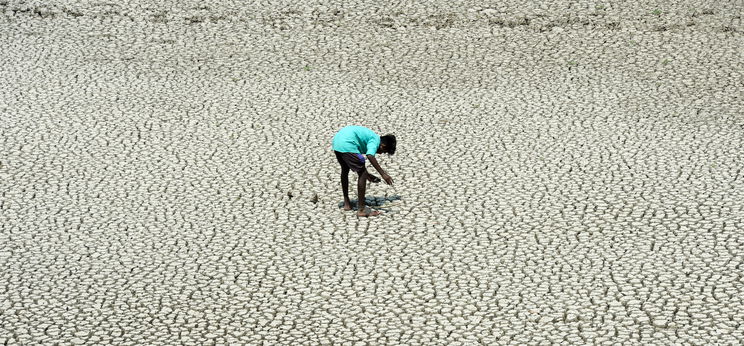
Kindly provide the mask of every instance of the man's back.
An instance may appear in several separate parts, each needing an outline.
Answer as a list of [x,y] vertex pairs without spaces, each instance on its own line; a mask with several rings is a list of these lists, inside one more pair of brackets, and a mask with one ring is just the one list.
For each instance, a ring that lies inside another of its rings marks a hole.
[[380,136],[373,131],[363,126],[347,126],[338,131],[334,137],[332,142],[333,150],[343,153],[354,153],[370,155],[374,155],[376,154],[380,144]]

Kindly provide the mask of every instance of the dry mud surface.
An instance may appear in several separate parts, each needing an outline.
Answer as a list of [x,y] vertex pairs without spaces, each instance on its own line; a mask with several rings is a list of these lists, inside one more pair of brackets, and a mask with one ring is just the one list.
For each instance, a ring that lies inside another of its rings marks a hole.
[[[644,344],[736,344],[744,340],[744,153],[744,30],[741,1],[549,2],[529,6],[521,2],[451,1],[393,2],[265,1],[252,4],[192,1],[0,1],[0,344],[224,344],[525,344],[618,342]],[[399,136],[398,154],[380,159],[397,183],[393,188],[375,184],[368,191],[385,216],[366,220],[340,210],[339,168],[329,148],[333,132],[348,123]]]

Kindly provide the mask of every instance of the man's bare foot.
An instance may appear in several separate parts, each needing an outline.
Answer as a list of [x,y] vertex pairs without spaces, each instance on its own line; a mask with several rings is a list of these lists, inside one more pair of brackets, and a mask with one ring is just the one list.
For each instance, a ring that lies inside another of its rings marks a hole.
[[364,217],[377,216],[383,213],[379,211],[375,211],[368,209],[367,209],[363,211],[359,211],[357,214],[358,217]]
[[344,211],[349,211],[353,209],[351,205],[344,205],[343,208]]

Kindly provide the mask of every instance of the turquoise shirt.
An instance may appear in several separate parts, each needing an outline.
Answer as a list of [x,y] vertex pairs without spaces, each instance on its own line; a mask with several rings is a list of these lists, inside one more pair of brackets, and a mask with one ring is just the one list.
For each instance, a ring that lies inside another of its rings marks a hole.
[[347,126],[338,131],[334,137],[332,142],[333,150],[344,153],[354,153],[370,155],[374,155],[376,154],[380,144],[380,136],[368,128],[360,126]]

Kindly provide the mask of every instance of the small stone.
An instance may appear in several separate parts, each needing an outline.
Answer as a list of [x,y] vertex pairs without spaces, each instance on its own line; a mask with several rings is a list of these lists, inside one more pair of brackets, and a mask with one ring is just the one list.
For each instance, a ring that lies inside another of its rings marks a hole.
[[553,318],[549,316],[543,316],[541,317],[540,317],[538,322],[542,324],[544,324],[551,323],[553,320]]

